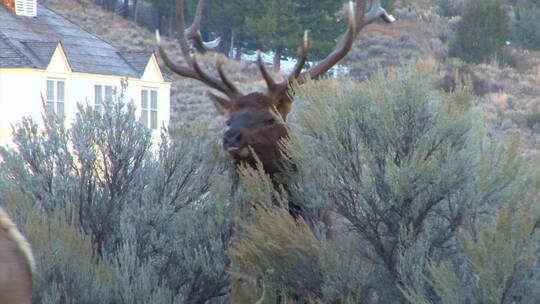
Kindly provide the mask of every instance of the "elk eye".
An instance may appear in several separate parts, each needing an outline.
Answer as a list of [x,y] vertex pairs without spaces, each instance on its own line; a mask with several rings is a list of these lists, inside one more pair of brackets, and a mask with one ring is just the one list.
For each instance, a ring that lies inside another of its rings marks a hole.
[[226,126],[230,126],[231,125],[231,121],[230,120],[226,120],[226,123],[225,121]]
[[273,125],[276,121],[276,119],[275,118],[271,118],[267,120],[267,125]]

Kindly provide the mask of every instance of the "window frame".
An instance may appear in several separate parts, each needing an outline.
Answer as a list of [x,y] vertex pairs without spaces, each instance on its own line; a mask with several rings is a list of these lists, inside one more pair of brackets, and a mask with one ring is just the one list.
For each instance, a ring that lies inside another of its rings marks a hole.
[[159,126],[159,91],[157,88],[147,87],[142,87],[140,97],[140,120],[143,125],[148,128],[152,130],[157,130]]
[[[66,90],[66,80],[59,78],[46,78],[46,88],[45,101],[46,109],[48,113],[54,113],[58,118],[63,119],[65,118]],[[52,84],[52,87],[49,85]],[[61,94],[58,93],[61,92]]]
[[[117,87],[113,85],[96,83],[95,85],[94,83],[94,90],[93,107],[94,111],[98,112],[103,113],[104,105],[105,103],[109,103],[113,101],[114,97],[114,93]],[[98,101],[98,97],[99,95],[99,99]]]

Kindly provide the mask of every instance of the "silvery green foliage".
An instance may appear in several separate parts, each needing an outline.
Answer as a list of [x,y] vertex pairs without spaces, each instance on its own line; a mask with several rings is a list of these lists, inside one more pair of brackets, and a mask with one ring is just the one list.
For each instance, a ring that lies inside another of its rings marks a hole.
[[325,303],[357,303],[362,300],[365,300],[366,296],[372,291],[370,278],[371,272],[367,263],[363,261],[361,256],[342,250],[337,250],[328,242],[321,252],[319,259],[319,263],[323,279],[321,286],[321,293]]
[[429,273],[425,278],[437,295],[435,300],[424,292],[411,288],[407,288],[404,293],[409,301],[414,304],[447,303],[538,303],[540,299],[540,274],[538,270],[540,263],[540,197],[537,191],[540,178],[537,171],[529,172],[523,169],[522,175],[514,184],[514,190],[498,211],[497,217],[490,221],[478,221],[474,225],[461,231],[459,240],[465,254],[465,261],[462,265],[452,264],[446,261],[437,263],[431,260],[429,264]]
[[63,205],[72,199],[70,196],[73,185],[69,179],[70,173],[74,168],[74,158],[69,149],[68,142],[68,131],[63,127],[64,123],[53,115],[44,114],[44,132],[40,131],[37,123],[30,118],[23,118],[21,122],[13,126],[13,142],[16,148],[8,150],[0,146],[0,155],[3,160],[2,167],[6,176],[10,177],[9,183],[17,187],[24,193],[30,196],[33,200],[41,202],[44,208],[49,209]]
[[288,155],[299,164],[299,179],[293,188],[293,199],[310,210],[331,209],[347,220],[352,228],[361,236],[364,247],[362,255],[372,262],[374,268],[370,278],[374,291],[370,299],[378,303],[399,303],[405,301],[400,289],[411,286],[432,295],[431,288],[423,279],[427,273],[428,260],[462,263],[464,258],[457,245],[456,234],[459,227],[472,225],[481,219],[492,218],[503,197],[514,190],[512,186],[519,172],[519,162],[509,153],[488,154],[488,142],[484,141],[479,113],[463,108],[458,102],[466,93],[459,90],[449,96],[432,90],[430,86],[429,70],[417,64],[381,74],[364,83],[325,81],[298,88],[298,98],[305,106],[297,116],[296,138],[289,145]]
[[136,121],[134,104],[119,100],[114,103],[105,105],[103,112],[95,111],[88,107],[79,106],[79,112],[71,128],[72,143],[78,164],[78,170],[75,174],[79,187],[76,200],[79,204],[79,219],[84,230],[92,233],[97,247],[97,251],[101,252],[104,246],[106,251],[110,252],[116,249],[121,238],[119,234],[121,222],[117,219],[134,198],[138,197],[143,189],[137,181],[145,177],[145,163],[149,161],[149,151],[151,144],[151,133]]
[[[150,132],[137,121],[133,104],[124,101],[121,94],[113,102],[105,106],[103,112],[98,112],[89,107],[79,106],[79,112],[69,129],[52,114],[45,118],[45,130],[41,132],[34,121],[27,119],[15,127],[15,149],[2,148],[0,152],[4,162],[0,165],[7,182],[1,186],[4,190],[21,192],[47,214],[59,209],[69,215],[69,224],[92,240],[93,250],[89,249],[106,271],[87,280],[81,279],[92,273],[69,272],[73,279],[69,281],[51,279],[57,276],[62,277],[75,261],[71,259],[51,260],[54,247],[47,247],[41,268],[42,275],[37,277],[40,293],[34,297],[46,303],[59,303],[63,301],[102,303],[226,303],[229,280],[226,270],[229,263],[224,250],[229,246],[234,208],[224,189],[208,194],[209,188],[228,182],[222,176],[227,163],[216,155],[218,148],[212,140],[200,137],[196,133],[180,132],[175,142],[164,132],[158,146]],[[71,247],[62,245],[74,240],[58,235],[59,250]]]

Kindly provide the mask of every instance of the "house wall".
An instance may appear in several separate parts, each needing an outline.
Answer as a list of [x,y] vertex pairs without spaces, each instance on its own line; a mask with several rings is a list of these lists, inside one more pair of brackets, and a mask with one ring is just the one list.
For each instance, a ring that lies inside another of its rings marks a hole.
[[[115,86],[120,90],[122,77],[117,76],[99,75],[80,73],[73,73],[62,67],[61,63],[54,65],[52,60],[47,70],[27,69],[0,69],[0,145],[7,145],[11,144],[12,130],[11,125],[21,121],[22,116],[30,116],[43,127],[42,113],[44,109],[41,94],[46,99],[46,85],[47,79],[60,79],[65,81],[65,110],[66,124],[71,124],[77,113],[77,103],[93,105],[94,101],[94,84]],[[141,88],[157,89],[158,93],[158,116],[159,128],[163,125],[168,126],[170,115],[170,83],[163,82],[159,79],[144,79],[128,78],[128,86],[126,90],[126,99],[135,103],[138,117],[141,113]],[[154,137],[158,140],[160,129],[153,131]]]

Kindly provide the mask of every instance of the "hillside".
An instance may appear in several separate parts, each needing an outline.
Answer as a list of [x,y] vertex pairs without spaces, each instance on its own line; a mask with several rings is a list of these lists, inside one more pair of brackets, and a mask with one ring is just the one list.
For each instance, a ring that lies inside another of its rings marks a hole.
[[[501,68],[495,63],[470,66],[445,59],[449,42],[453,36],[453,30],[458,18],[445,18],[438,15],[436,1],[415,1],[398,5],[395,14],[398,20],[394,25],[373,24],[365,28],[344,63],[350,67],[350,75],[361,79],[370,76],[376,69],[399,65],[408,59],[419,59],[424,60],[435,66],[439,72],[436,83],[439,88],[449,88],[456,70],[470,71],[477,93],[475,105],[483,110],[490,135],[505,138],[516,135],[520,137],[522,146],[536,162],[540,162],[540,134],[525,127],[525,115],[540,110],[540,55],[511,48],[505,50],[515,59],[517,68]],[[134,50],[152,50],[154,46],[154,34],[149,30],[102,9],[89,2],[78,2],[62,0],[46,0],[45,5],[123,49]],[[218,115],[206,95],[207,87],[196,81],[178,77],[164,68],[162,69],[173,80],[172,113],[171,121],[176,125],[188,124],[194,121],[212,122],[212,126],[219,128],[222,120],[214,118]],[[246,62],[224,59],[224,67],[235,83],[244,91],[265,88],[254,64]],[[199,56],[201,65],[209,71],[213,69],[213,54]],[[167,41],[167,48],[173,57],[182,60],[177,42]]]
[[[175,76],[157,56],[166,79],[172,83],[170,132],[158,143],[151,129],[162,110],[156,103],[155,82],[145,84],[150,70],[141,78],[140,88],[120,98],[141,102],[137,108],[129,102],[109,103],[114,92],[104,75],[96,74],[94,90],[95,106],[74,108],[75,119],[69,123],[54,114],[65,113],[73,92],[88,92],[51,75],[45,84],[43,123],[24,118],[13,130],[13,144],[0,147],[0,227],[18,238],[15,263],[0,263],[0,297],[18,292],[11,281],[1,280],[6,268],[23,274],[29,302],[48,304],[65,303],[92,304],[96,303],[215,304],[242,303],[370,303],[374,304],[489,303],[540,303],[540,123],[533,127],[533,119],[540,121],[540,53],[522,50],[506,36],[505,13],[516,3],[533,0],[482,0],[471,2],[471,17],[463,13],[465,0],[381,0],[396,3],[393,13],[398,21],[391,25],[377,23],[364,27],[346,58],[320,80],[307,80],[299,86],[270,85],[268,97],[252,94],[224,106],[232,115],[226,122],[215,110],[202,82]],[[156,51],[154,32],[96,6],[97,1],[112,8],[117,0],[42,0],[43,4],[119,48],[109,48],[112,55],[122,55],[124,51]],[[265,89],[265,84],[249,52],[241,62],[221,56],[225,71],[244,93]],[[242,10],[268,4],[280,15],[291,12],[279,27],[298,17],[298,10],[317,7],[321,0],[292,0],[295,9],[285,10],[281,1],[241,2],[212,0],[212,13],[224,8],[237,17]],[[82,58],[104,60],[102,73],[111,72],[116,65],[91,47],[104,42],[66,23],[47,11],[85,52]],[[2,10],[0,23],[25,35],[38,33],[42,23],[23,30],[9,21],[44,21],[46,14],[30,19]],[[462,57],[482,51],[492,61],[487,64],[470,64],[447,56],[456,50],[456,40]],[[174,13],[145,0],[143,14],[164,28],[161,16]],[[139,73],[122,75],[135,80],[149,58],[127,55],[119,59]],[[13,86],[12,108],[26,110],[19,101],[30,100],[14,82],[5,82],[2,68],[2,88]],[[164,46],[173,59],[184,65],[178,42],[167,38]],[[202,69],[214,74],[214,53],[196,55]],[[61,59],[49,33],[44,41],[53,58]],[[34,42],[18,38],[14,43],[33,51]],[[227,36],[224,17],[211,26]],[[288,26],[286,32],[266,40],[295,37]],[[54,60],[47,58],[41,62],[53,73]],[[495,13],[486,9],[475,9],[477,4],[493,5]],[[246,32],[257,26],[243,19]],[[0,249],[13,244],[0,237]],[[2,209],[12,219],[2,224]],[[538,18],[522,18],[540,26]],[[288,118],[286,125],[273,110]],[[258,17],[271,16],[266,9]]]

